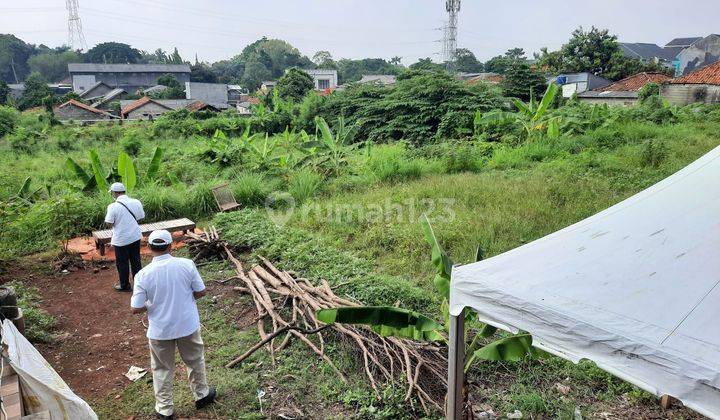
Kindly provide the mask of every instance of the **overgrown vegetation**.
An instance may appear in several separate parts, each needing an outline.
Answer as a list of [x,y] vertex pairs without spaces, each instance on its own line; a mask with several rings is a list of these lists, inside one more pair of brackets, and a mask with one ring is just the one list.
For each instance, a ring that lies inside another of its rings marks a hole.
[[[215,224],[233,247],[251,260],[260,255],[309,279],[327,279],[337,292],[373,306],[403,307],[442,322],[442,298],[431,291],[435,269],[431,264],[419,219],[425,213],[432,222],[440,245],[459,262],[474,261],[478,243],[488,257],[526,243],[595,213],[655,183],[719,144],[720,108],[704,106],[674,107],[663,103],[652,90],[636,108],[611,108],[571,102],[559,106],[553,85],[527,102],[506,99],[500,90],[481,84],[470,87],[444,74],[418,71],[403,75],[394,88],[359,85],[323,98],[311,93],[300,100],[275,95],[250,118],[183,111],[168,113],[153,123],[74,125],[55,125],[42,109],[23,112],[0,108],[0,127],[7,127],[0,143],[0,260],[58,247],[60,240],[99,228],[109,199],[106,184],[117,179],[134,186],[131,194],[143,201],[148,221],[185,217]],[[483,400],[499,411],[518,409],[534,416],[559,417],[574,413],[575,405],[591,416],[613,404],[643,405],[642,393],[588,364],[577,366],[552,358],[534,362],[476,362],[469,372],[483,387]],[[323,388],[313,391],[304,402],[315,404],[321,400],[344,401],[342,414],[374,418],[408,416],[401,398],[386,389],[388,401],[374,401],[361,381],[337,388],[321,363],[302,371],[293,388],[298,391],[309,384],[307,375],[321,375]],[[249,413],[243,407],[258,408],[253,392],[268,380],[261,373],[283,374],[309,355],[299,352],[271,368],[257,364],[227,374],[218,360],[210,375],[232,391],[222,415],[239,416]],[[237,351],[237,343],[255,343],[255,334],[224,324],[207,305],[202,309],[214,358],[225,360]],[[244,210],[218,216],[210,188],[226,181]],[[133,384],[127,391],[141,395],[130,409],[144,412],[152,391],[146,384]],[[555,383],[571,384],[568,396],[554,391]],[[113,402],[103,401],[103,412],[110,412]],[[190,399],[186,394],[180,405],[188,409]],[[347,360],[343,368],[353,369],[353,360]]]

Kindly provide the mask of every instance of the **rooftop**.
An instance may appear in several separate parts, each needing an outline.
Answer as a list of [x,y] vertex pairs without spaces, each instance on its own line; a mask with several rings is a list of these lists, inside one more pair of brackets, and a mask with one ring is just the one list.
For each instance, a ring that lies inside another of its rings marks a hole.
[[101,115],[109,115],[105,112],[97,109],[78,101],[74,99],[70,99],[70,100],[58,106],[58,109],[63,108],[67,106],[73,106],[86,110],[86,111]]
[[71,73],[94,72],[99,73],[184,73],[190,73],[190,66],[187,64],[106,64],[84,63],[68,63],[68,71]]
[[596,89],[596,91],[601,92],[613,91],[618,92],[622,91],[627,92],[632,92],[637,91],[648,83],[656,83],[661,84],[672,79],[665,74],[654,72],[642,72],[628,77],[612,83],[612,84]]
[[666,47],[687,47],[704,38],[702,37],[686,37],[684,38],[676,38],[672,40],[666,44]]
[[720,61],[714,63],[694,71],[686,75],[669,81],[668,83],[675,84],[701,84],[720,85]]
[[672,61],[677,54],[676,49],[667,49],[651,43],[620,43],[620,46],[626,56],[647,60],[651,60],[657,58]]

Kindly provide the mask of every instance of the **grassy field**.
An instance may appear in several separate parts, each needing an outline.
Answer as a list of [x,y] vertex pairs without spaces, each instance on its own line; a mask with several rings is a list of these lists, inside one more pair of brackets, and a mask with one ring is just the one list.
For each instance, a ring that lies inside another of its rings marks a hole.
[[[261,156],[238,154],[211,144],[210,137],[175,137],[153,131],[152,125],[141,124],[51,127],[25,148],[16,146],[17,136],[0,141],[1,267],[28,253],[59,249],[61,239],[86,233],[99,226],[110,197],[106,192],[79,192],[82,183],[65,166],[67,156],[89,168],[88,149],[96,149],[105,167],[110,167],[120,151],[133,151],[140,182],[132,195],[142,199],[149,221],[185,216],[220,227],[223,236],[250,262],[259,254],[312,279],[326,278],[338,291],[370,304],[401,304],[437,317],[439,304],[432,287],[432,268],[418,218],[427,212],[440,242],[457,263],[471,261],[479,244],[487,257],[517,247],[591,215],[659,181],[720,144],[720,119],[687,119],[673,124],[627,121],[553,139],[537,138],[518,144],[475,140],[435,142],[416,148],[400,142],[362,147],[347,153],[341,166],[283,166]],[[215,415],[236,418],[263,418],[267,413],[291,415],[294,406],[310,417],[400,418],[421,416],[402,402],[402,386],[388,387],[379,401],[363,380],[350,348],[338,341],[329,347],[330,355],[352,380],[342,385],[330,369],[299,346],[291,346],[273,366],[266,353],[259,352],[235,371],[222,368],[222,363],[258,339],[256,331],[226,322],[241,317],[245,302],[222,294],[216,301],[202,300],[201,311],[208,346],[209,376],[224,394],[223,404],[216,407]],[[517,409],[536,418],[572,418],[576,410],[591,418],[604,411],[624,418],[639,413],[657,413],[652,397],[586,363],[575,365],[553,357],[516,363],[479,362],[471,373],[474,404],[490,406],[500,416]],[[139,413],[151,414],[152,385],[141,380],[123,391],[132,405],[120,405],[112,395],[92,403],[102,417],[117,418]],[[244,210],[218,216],[209,188],[227,181]],[[156,146],[165,150],[160,179],[150,182],[142,179]],[[179,413],[191,413],[190,397],[184,383],[177,385]],[[202,268],[206,280],[225,277],[226,264],[216,263]],[[260,415],[257,390],[274,390]],[[23,115],[25,126],[41,125],[36,115]],[[18,194],[27,176],[31,178],[30,194]],[[270,195],[287,205],[265,206]],[[292,147],[279,147],[288,159],[294,158]],[[567,392],[558,392],[558,385],[569,387]]]

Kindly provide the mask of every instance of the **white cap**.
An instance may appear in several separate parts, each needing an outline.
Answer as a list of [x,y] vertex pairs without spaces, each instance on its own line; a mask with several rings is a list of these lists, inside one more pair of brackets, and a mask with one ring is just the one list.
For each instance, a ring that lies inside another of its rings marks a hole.
[[110,192],[125,192],[126,190],[125,185],[119,182],[114,182],[110,187],[109,193]]
[[150,233],[148,240],[148,243],[152,245],[167,245],[172,244],[173,240],[171,234],[166,230],[156,230]]

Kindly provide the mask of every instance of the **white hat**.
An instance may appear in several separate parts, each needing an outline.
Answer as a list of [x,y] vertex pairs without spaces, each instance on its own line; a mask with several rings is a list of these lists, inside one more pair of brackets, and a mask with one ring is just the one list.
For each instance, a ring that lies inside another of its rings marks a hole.
[[150,233],[148,240],[148,243],[152,245],[170,245],[173,241],[171,234],[166,230],[156,230]]
[[109,193],[110,192],[125,192],[126,190],[125,185],[119,182],[114,182],[110,187]]

